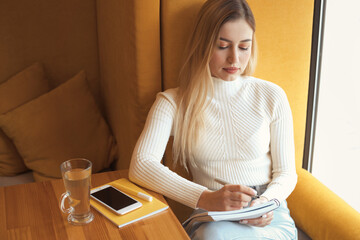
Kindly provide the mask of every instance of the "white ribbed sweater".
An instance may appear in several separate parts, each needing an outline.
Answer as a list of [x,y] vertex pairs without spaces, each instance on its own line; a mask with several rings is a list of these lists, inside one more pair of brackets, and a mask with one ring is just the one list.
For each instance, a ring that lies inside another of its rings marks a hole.
[[242,184],[250,186],[268,184],[268,188],[263,195],[269,199],[276,198],[280,200],[286,199],[295,187],[297,179],[295,167],[293,129],[291,110],[285,93],[281,88],[272,83],[252,77],[241,77],[233,81],[224,81],[213,77],[214,91],[214,97],[205,112],[206,120],[205,130],[195,151],[194,156],[197,167],[189,166],[193,177],[193,182],[186,180],[167,168],[161,162],[169,138],[173,133],[173,121],[176,110],[175,97],[178,89],[170,89],[159,94],[149,113],[144,129],[135,147],[131,162],[129,175],[131,180],[145,187],[149,188],[190,207],[195,208],[202,192],[206,189],[218,189],[223,186],[213,181],[216,176],[236,184]]

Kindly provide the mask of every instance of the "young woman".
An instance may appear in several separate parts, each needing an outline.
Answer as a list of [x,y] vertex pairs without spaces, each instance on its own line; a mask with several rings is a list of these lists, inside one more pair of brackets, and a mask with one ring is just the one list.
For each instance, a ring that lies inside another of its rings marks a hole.
[[[204,223],[188,232],[192,239],[297,239],[296,228],[287,208],[286,199],[294,189],[297,179],[295,168],[293,130],[291,110],[285,93],[281,88],[270,82],[251,77],[256,64],[255,19],[245,0],[208,0],[200,10],[195,27],[187,47],[187,57],[179,76],[179,87],[158,94],[157,98],[149,113],[144,129],[137,143],[132,158],[129,175],[131,180],[137,183],[193,208],[216,211],[234,210],[268,201],[275,198],[281,202],[281,206],[273,212],[268,213],[259,218],[246,220],[239,222],[218,222]],[[193,181],[184,179],[164,166],[161,162],[170,135],[174,137],[173,152],[175,162],[181,164],[192,173]],[[216,182],[214,178],[222,178],[232,183],[224,186]],[[252,189],[257,189],[260,198],[250,202],[255,193]]]

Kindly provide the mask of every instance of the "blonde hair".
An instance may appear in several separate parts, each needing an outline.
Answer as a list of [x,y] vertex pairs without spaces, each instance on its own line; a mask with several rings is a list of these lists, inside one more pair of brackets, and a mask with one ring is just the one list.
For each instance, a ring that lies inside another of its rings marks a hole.
[[204,112],[209,102],[208,95],[213,96],[213,84],[209,67],[209,63],[212,55],[213,49],[216,43],[220,29],[226,22],[232,21],[238,19],[245,19],[254,32],[252,42],[251,55],[248,64],[241,75],[251,75],[255,69],[256,61],[255,20],[252,11],[245,0],[208,0],[201,8],[197,18],[196,24],[190,37],[185,51],[187,55],[179,75],[179,88],[177,98],[177,104],[178,108],[174,123],[174,133],[173,152],[174,164],[179,163],[187,169],[188,163],[195,166],[193,155],[193,151],[199,139],[201,131],[204,127]]

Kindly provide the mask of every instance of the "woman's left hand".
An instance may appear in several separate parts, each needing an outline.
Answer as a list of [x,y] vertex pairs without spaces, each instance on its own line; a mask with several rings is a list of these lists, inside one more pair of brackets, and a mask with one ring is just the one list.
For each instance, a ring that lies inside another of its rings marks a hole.
[[[258,218],[252,219],[241,220],[239,223],[259,227],[264,227],[270,224],[273,219],[273,211],[271,211]],[[261,197],[257,199],[253,201],[252,200],[250,207],[253,206],[263,203],[269,202],[267,201],[269,200],[264,197]]]

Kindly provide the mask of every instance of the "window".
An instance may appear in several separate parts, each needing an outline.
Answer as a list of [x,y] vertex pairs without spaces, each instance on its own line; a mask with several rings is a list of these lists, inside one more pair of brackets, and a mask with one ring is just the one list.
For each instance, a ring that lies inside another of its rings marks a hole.
[[311,167],[312,174],[354,208],[360,212],[360,196],[359,192],[360,174],[360,67],[360,16],[357,12],[360,8],[360,0],[344,0],[342,1],[327,1],[324,13],[323,23],[320,27],[320,39],[319,43],[322,47],[319,72],[319,81],[315,86],[315,100],[316,118],[312,119],[316,127],[314,131]]

